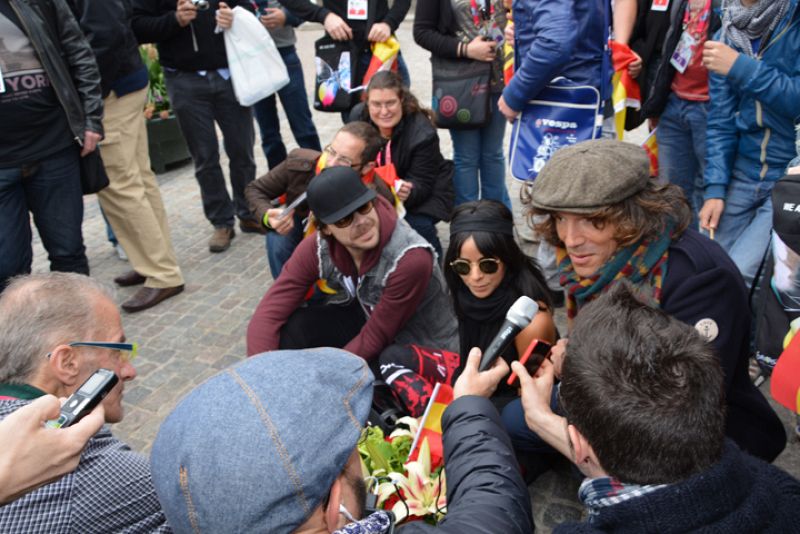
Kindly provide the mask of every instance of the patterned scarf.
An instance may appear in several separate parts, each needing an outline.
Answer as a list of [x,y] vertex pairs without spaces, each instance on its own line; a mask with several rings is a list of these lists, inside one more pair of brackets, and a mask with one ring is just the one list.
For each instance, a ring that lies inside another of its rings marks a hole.
[[[789,0],[760,0],[754,5],[747,7],[743,6],[740,0],[727,0],[723,8],[722,35],[726,36],[730,43],[750,57],[754,56],[751,40],[762,38],[768,38],[772,31],[783,17],[788,8]],[[762,41],[760,48],[767,44]]]
[[582,306],[613,286],[620,279],[627,279],[638,289],[639,295],[648,304],[656,307],[660,306],[662,285],[667,269],[668,249],[671,244],[674,223],[670,222],[660,238],[651,242],[643,240],[620,250],[592,276],[584,278],[576,273],[565,248],[556,248],[557,267],[560,275],[560,285],[564,287],[567,293],[567,315],[570,320],[574,318]]
[[647,485],[625,484],[612,477],[602,477],[593,479],[588,478],[583,481],[579,489],[578,496],[587,508],[589,515],[590,524],[593,518],[597,516],[602,508],[616,504],[651,493],[667,486],[666,484],[656,485]]
[[350,523],[346,525],[341,529],[334,532],[334,534],[382,534],[388,531],[391,524],[391,520],[388,514],[384,511],[378,511],[359,521]]

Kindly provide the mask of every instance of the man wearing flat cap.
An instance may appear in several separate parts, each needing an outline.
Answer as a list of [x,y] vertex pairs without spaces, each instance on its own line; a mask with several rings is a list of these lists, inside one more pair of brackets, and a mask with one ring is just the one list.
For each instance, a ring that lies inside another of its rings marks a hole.
[[[570,322],[584,306],[623,279],[630,281],[643,301],[694,327],[712,344],[724,370],[727,405],[726,434],[744,450],[770,462],[783,450],[786,440],[782,424],[759,390],[753,386],[748,375],[750,320],[747,291],[739,271],[719,245],[689,227],[692,213],[679,187],[672,185],[661,185],[649,178],[649,160],[642,147],[614,140],[596,140],[582,143],[558,151],[542,170],[525,200],[529,216],[540,215],[547,217],[535,227],[556,250],[560,282],[567,294],[567,311]],[[538,439],[533,433],[522,432],[511,439],[527,440]],[[522,413],[517,402],[506,409]]]
[[[357,446],[370,409],[374,378],[364,360],[340,349],[322,348],[274,352],[255,356],[219,373],[187,395],[164,421],[152,446],[151,461],[154,485],[170,526],[177,533],[304,533],[381,534],[392,532],[392,517],[383,510],[367,515],[365,509],[366,490]],[[439,532],[443,533],[492,532],[507,534],[527,534],[533,530],[530,500],[508,438],[489,397],[509,368],[503,360],[487,371],[479,373],[480,350],[474,350],[454,387],[454,399],[442,416],[443,442],[447,473],[447,515],[436,527],[417,520],[397,529],[398,533]]]
[[[324,346],[343,348],[372,362],[377,362],[377,356],[391,344],[432,346],[448,350],[458,350],[457,322],[451,310],[442,273],[431,245],[402,220],[398,220],[395,210],[386,200],[364,185],[358,173],[350,167],[332,167],[325,169],[308,184],[307,201],[319,230],[301,242],[285,265],[281,274],[258,305],[248,327],[247,342],[249,355],[276,349],[293,349]],[[316,288],[317,296],[304,305],[305,299],[311,288]]]

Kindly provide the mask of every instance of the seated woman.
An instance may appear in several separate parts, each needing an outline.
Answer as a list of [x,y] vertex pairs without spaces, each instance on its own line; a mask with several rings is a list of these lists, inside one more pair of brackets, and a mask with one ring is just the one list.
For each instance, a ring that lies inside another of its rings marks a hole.
[[[644,150],[635,145],[612,140],[597,140],[580,143],[558,151],[546,165],[534,183],[526,200],[531,214],[548,216],[536,230],[557,249],[558,266],[567,297],[567,311],[570,323],[583,306],[624,278],[637,287],[640,299],[693,326],[713,345],[725,375],[726,433],[744,451],[771,462],[785,446],[786,438],[781,422],[759,390],[751,382],[748,375],[750,320],[747,291],[738,269],[719,245],[688,227],[691,217],[690,208],[680,189],[673,185],[660,185],[649,178],[649,162]],[[526,427],[525,418],[536,417],[536,413],[525,413],[517,400],[505,408],[503,417],[517,447],[522,449],[540,444],[540,438]],[[561,349],[553,352],[554,365],[558,371]]]
[[[475,346],[485,349],[500,329],[508,310],[520,296],[526,295],[538,302],[540,310],[529,325],[516,336],[514,343],[502,357],[509,363],[517,359],[535,338],[552,344],[557,335],[550,306],[549,295],[543,276],[533,259],[524,254],[515,240],[512,214],[502,203],[484,200],[465,203],[454,210],[450,227],[450,243],[445,256],[445,279],[450,291],[459,327],[460,354],[411,346],[393,348],[383,352],[380,360],[382,376],[413,416],[422,415],[436,381],[452,385],[461,372],[470,349]],[[496,405],[502,406],[516,397],[517,391],[502,380],[493,397]]]
[[387,142],[377,158],[377,167],[393,165],[397,176],[396,189],[398,198],[402,200],[407,211],[405,219],[419,234],[433,245],[440,258],[442,250],[435,225],[440,220],[448,221],[454,200],[452,180],[454,171],[453,163],[442,156],[437,132],[431,121],[430,111],[422,108],[417,99],[403,84],[399,75],[389,71],[377,72],[371,79],[365,94],[365,103],[360,118],[376,127]]

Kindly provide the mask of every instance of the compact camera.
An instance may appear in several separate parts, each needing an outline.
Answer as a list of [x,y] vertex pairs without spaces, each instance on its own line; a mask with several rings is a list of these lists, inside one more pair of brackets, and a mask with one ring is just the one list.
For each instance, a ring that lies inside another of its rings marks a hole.
[[199,10],[207,10],[209,7],[209,1],[207,0],[191,0],[192,4]]

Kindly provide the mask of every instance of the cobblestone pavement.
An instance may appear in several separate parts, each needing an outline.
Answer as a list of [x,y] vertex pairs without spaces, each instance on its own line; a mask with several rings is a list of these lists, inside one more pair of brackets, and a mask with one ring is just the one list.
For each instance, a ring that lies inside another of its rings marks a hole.
[[[115,426],[115,434],[137,450],[147,454],[162,420],[187,392],[220,370],[244,358],[246,326],[258,302],[271,283],[262,236],[238,233],[229,250],[221,254],[210,254],[206,243],[213,229],[203,216],[199,189],[194,179],[192,165],[187,163],[158,176],[168,213],[173,242],[186,280],[186,291],[148,311],[122,315],[127,337],[142,345],[136,362],[138,378],[126,386],[125,399],[126,415],[124,421]],[[579,481],[571,476],[567,462],[542,476],[530,487],[537,528],[548,531],[559,522],[581,518],[582,508],[576,498]],[[105,237],[105,228],[94,196],[85,199],[84,237],[93,276],[113,286],[112,279],[130,267],[118,258]],[[430,103],[430,65],[427,53],[413,42],[410,22],[406,21],[397,33],[411,73],[413,90],[423,104]],[[318,25],[307,25],[298,34],[298,51],[304,63],[309,94],[313,83],[313,43],[322,33]],[[792,432],[789,445],[776,464],[800,477],[800,448]],[[341,125],[338,115],[313,111],[323,146]],[[36,239],[34,271],[47,271],[46,253]],[[289,148],[295,148],[286,119],[281,111],[282,129]],[[259,145],[255,147],[259,176],[266,171],[266,163]],[[120,288],[115,292],[118,304],[132,295],[136,288]],[[448,157],[452,151],[448,132],[440,131],[443,151]],[[518,209],[518,185],[509,181],[514,202]],[[778,408],[790,431],[791,416],[786,409]],[[440,225],[440,233],[446,247],[447,225]],[[557,316],[563,332],[565,323],[563,310]],[[643,132],[633,132],[632,141],[641,141]]]

